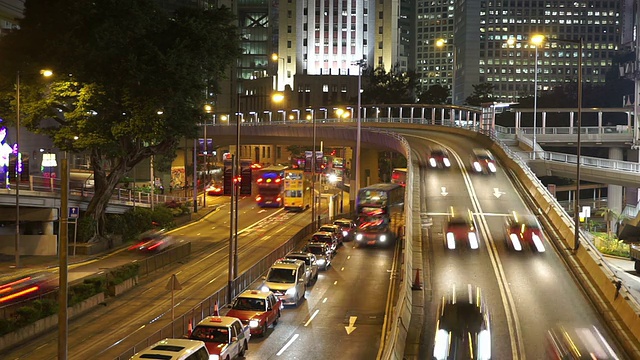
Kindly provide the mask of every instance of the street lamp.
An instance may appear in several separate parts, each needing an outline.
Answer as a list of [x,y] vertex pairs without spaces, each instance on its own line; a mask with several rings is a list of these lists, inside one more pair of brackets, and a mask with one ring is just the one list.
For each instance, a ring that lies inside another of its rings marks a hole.
[[[15,172],[16,176],[16,194],[15,198],[16,210],[16,223],[15,246],[15,268],[20,268],[20,206],[19,199],[20,181],[21,165],[20,142],[20,129],[21,125],[20,120],[20,71],[16,71],[16,142],[14,151],[16,156]],[[52,70],[45,69],[40,70],[40,74],[45,77],[51,77],[53,74]],[[67,214],[67,209],[61,209],[62,214]]]
[[281,57],[276,53],[273,53],[271,57],[272,60],[276,62],[276,71],[275,90],[278,91],[279,89],[278,85],[279,71],[279,60],[282,60],[283,68],[283,74],[284,76],[285,66],[285,59]]
[[268,116],[269,123],[271,123],[272,119],[272,111],[266,110],[265,109],[264,114],[267,114]]
[[295,113],[296,113],[296,119],[299,123],[300,119],[300,110],[298,109],[292,109],[291,111]]
[[284,120],[282,121],[286,123],[286,110],[278,110],[278,112],[283,114],[282,119]]
[[355,185],[352,198],[355,199],[358,193],[360,185],[360,172],[361,144],[361,120],[362,76],[362,69],[366,64],[366,60],[363,59],[356,62],[359,70],[358,75],[358,83],[357,106],[357,127],[356,144],[356,148]]
[[324,122],[326,123],[328,116],[328,110],[325,108],[319,108],[319,111],[323,111],[324,113]]
[[534,76],[534,102],[533,125],[533,141],[532,139],[533,147],[533,159],[537,158],[536,157],[536,148],[537,140],[536,142],[537,130],[537,100],[538,78],[538,47],[544,42],[545,38],[544,35],[536,34],[531,37],[530,41],[535,47],[535,53]]
[[312,219],[311,223],[314,224],[316,216],[316,194],[315,190],[316,176],[316,168],[315,170],[316,164],[316,122],[314,109],[306,109],[311,112],[313,128],[312,135],[313,141],[312,139],[313,147],[311,161],[312,185],[311,189],[312,193]]
[[450,44],[447,40],[440,38],[436,40],[436,47],[440,48],[444,48],[445,45],[452,45],[453,49],[453,62],[452,73],[451,90],[452,94],[451,97],[451,101],[452,105],[455,105],[455,94],[456,72],[456,61],[457,63],[456,49],[455,45],[452,41]]

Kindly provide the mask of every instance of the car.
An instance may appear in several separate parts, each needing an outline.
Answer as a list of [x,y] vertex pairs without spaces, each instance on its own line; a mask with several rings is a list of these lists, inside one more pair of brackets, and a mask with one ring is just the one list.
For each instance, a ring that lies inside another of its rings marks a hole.
[[145,359],[156,359],[179,360],[210,360],[210,354],[204,342],[203,341],[184,339],[171,339],[167,338],[156,343],[142,350],[131,357],[130,360]]
[[546,342],[546,347],[548,358],[554,360],[579,360],[583,359],[596,360],[616,360],[621,359],[615,352],[598,329],[594,325],[559,324],[547,331]]
[[464,359],[487,360],[491,359],[491,322],[489,310],[484,300],[481,289],[470,285],[458,289],[454,284],[450,291],[442,297],[435,321],[436,326],[432,357],[434,360]]
[[496,163],[494,158],[490,151],[486,149],[474,148],[471,155],[471,167],[474,172],[478,173],[491,174],[495,174],[497,170]]
[[326,224],[319,227],[318,232],[333,232],[338,242],[338,245],[341,245],[343,243],[344,239],[340,226],[333,224]]
[[447,150],[443,148],[435,148],[430,151],[428,158],[428,163],[431,168],[451,168],[451,163],[449,158],[449,154]]
[[318,275],[318,267],[316,255],[312,253],[299,251],[301,252],[291,252],[284,257],[288,259],[293,259],[300,260],[304,261],[306,266],[306,271],[307,287],[313,284],[317,281]]
[[226,315],[240,319],[244,325],[248,325],[252,336],[257,335],[263,337],[266,335],[267,329],[270,325],[277,325],[283,306],[282,301],[275,296],[270,290],[266,292],[258,290],[247,290],[237,297],[230,306],[231,308]]
[[206,187],[205,191],[208,196],[219,196],[224,194],[223,188],[223,184],[214,183],[212,183]]
[[331,264],[333,252],[326,243],[322,242],[308,242],[302,251],[314,254],[316,257],[316,262],[319,269],[326,270]]
[[250,329],[248,325],[243,325],[241,321],[237,318],[228,316],[219,316],[208,316],[198,323],[194,329],[188,335],[188,339],[203,341],[210,354],[210,359],[221,360],[228,360],[243,357],[248,349],[248,343],[251,337]]
[[47,293],[52,291],[58,287],[59,279],[53,273],[47,272],[37,272],[31,274],[12,278],[0,285],[0,306],[26,301],[35,297],[39,297]]
[[452,250],[456,249],[458,242],[466,242],[470,249],[475,250],[479,248],[479,239],[475,222],[472,212],[468,210],[465,212],[455,212],[452,208],[446,224],[445,232],[445,245],[447,249]]
[[129,251],[150,252],[159,252],[164,250],[174,244],[175,240],[173,236],[167,233],[166,229],[154,229],[145,232],[140,235],[138,241],[133,245],[129,247]]
[[327,244],[331,250],[334,254],[337,250],[338,245],[338,241],[336,236],[334,232],[324,232],[320,231],[313,234],[311,238],[310,237],[309,242],[323,242]]
[[333,224],[339,226],[342,232],[343,237],[343,241],[350,241],[354,239],[355,235],[356,228],[357,228],[356,224],[353,220],[349,219],[337,219],[335,220],[334,220]]
[[306,285],[306,266],[304,262],[300,260],[290,259],[279,259],[270,268],[266,276],[263,277],[263,283],[259,290],[264,291],[272,291],[278,298],[282,300],[284,305],[292,305],[297,306],[301,301],[305,299]]
[[506,241],[507,246],[516,251],[522,251],[525,246],[540,253],[545,252],[545,247],[542,232],[539,223],[534,215],[519,215],[514,211],[512,215],[508,216],[505,223]]

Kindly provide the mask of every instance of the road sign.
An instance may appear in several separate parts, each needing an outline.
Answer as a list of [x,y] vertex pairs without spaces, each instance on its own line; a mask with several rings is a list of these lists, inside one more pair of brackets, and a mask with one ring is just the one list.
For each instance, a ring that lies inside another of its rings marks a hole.
[[69,207],[68,214],[68,218],[71,219],[77,219],[79,216],[79,207]]

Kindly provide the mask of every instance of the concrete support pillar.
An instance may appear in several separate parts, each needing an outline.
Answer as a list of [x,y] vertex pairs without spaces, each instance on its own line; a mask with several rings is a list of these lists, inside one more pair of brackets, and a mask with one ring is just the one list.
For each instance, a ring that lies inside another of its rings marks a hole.
[[373,184],[380,182],[379,176],[378,159],[378,150],[373,149],[369,149],[361,148],[362,156],[360,162],[361,172],[360,177],[361,181],[360,188]]
[[[615,213],[620,214],[624,208],[622,207],[623,201],[623,191],[622,186],[616,185],[608,185],[608,194],[607,198],[608,208],[614,211]],[[609,159],[614,160],[623,160],[623,148],[615,148],[611,147],[613,148],[609,148]]]
[[545,134],[547,132],[545,132],[547,116],[547,112],[545,111],[543,112],[542,113],[542,129],[541,134]]

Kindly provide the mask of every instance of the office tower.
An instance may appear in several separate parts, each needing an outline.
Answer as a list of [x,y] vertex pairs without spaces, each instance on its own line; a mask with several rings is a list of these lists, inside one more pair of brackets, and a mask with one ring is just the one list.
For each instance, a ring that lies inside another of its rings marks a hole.
[[[534,82],[535,48],[529,43],[532,34],[543,34],[546,38],[545,43],[539,46],[538,73],[538,90],[547,90],[561,84],[577,82],[578,41],[581,37],[584,41],[583,60],[583,82],[597,85],[604,82],[606,73],[612,67],[612,61],[621,43],[621,1],[576,1],[566,0],[544,1],[540,0],[478,1],[447,0],[419,2],[417,14],[417,70],[421,77],[420,84],[422,88],[438,83],[450,87],[455,84],[455,104],[462,104],[473,91],[473,85],[484,81],[495,85],[495,94],[501,101],[516,101],[520,97],[534,94]],[[449,46],[445,49],[435,48],[435,40],[442,37],[448,40]],[[453,83],[454,66],[456,79]],[[456,61],[453,65],[454,50]]]

